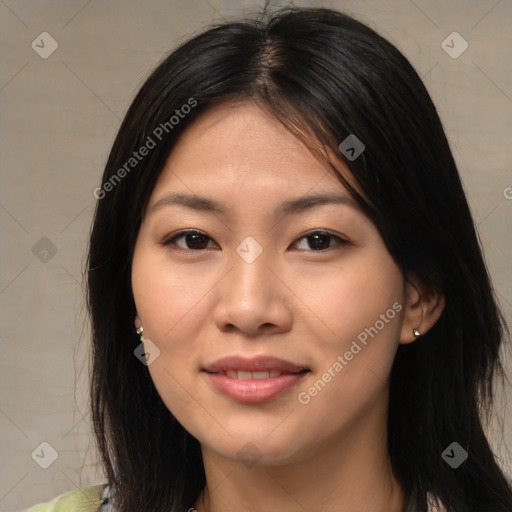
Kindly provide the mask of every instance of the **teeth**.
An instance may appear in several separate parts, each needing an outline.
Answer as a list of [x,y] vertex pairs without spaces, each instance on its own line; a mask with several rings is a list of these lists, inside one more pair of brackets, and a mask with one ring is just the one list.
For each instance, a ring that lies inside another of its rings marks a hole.
[[278,377],[278,376],[282,375],[282,372],[278,370],[262,371],[258,371],[254,372],[244,371],[228,370],[225,372],[219,372],[225,375],[229,378],[240,380],[247,380],[254,379],[259,380]]

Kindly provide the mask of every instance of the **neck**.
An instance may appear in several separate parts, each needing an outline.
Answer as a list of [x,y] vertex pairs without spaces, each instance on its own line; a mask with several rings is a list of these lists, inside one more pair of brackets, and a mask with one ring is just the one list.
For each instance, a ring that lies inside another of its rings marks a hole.
[[262,511],[296,512],[307,510],[320,510],[327,512],[401,512],[403,508],[403,491],[392,473],[387,448],[387,404],[384,410],[372,409],[364,419],[360,418],[335,438],[323,439],[321,447],[315,447],[314,454],[303,458],[291,464],[247,467],[238,461],[228,460],[203,445],[203,458],[207,485],[197,500],[194,508],[199,512],[233,512],[241,510],[249,512]]

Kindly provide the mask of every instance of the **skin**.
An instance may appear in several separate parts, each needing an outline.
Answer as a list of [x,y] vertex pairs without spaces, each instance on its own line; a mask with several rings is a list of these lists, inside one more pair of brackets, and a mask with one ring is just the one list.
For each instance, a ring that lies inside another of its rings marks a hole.
[[[425,333],[441,315],[444,299],[423,289],[420,283],[405,280],[374,225],[358,208],[347,204],[324,204],[293,215],[275,217],[271,212],[283,201],[325,191],[348,195],[341,182],[271,115],[253,103],[230,103],[210,109],[186,129],[169,157],[155,187],[137,239],[132,266],[132,284],[137,311],[136,326],[144,326],[144,337],[156,345],[161,353],[148,367],[157,391],[173,415],[201,443],[208,486],[193,505],[197,511],[302,511],[399,512],[403,506],[403,491],[391,472],[386,441],[390,370],[399,343],[414,342],[413,327]],[[241,404],[215,390],[201,369],[208,363],[231,354],[254,356],[266,353],[311,369],[301,382],[267,403]],[[299,403],[298,394],[309,389],[364,330],[373,325],[397,302],[402,308],[355,356],[307,404]],[[175,191],[208,197],[232,209],[228,216],[177,205],[152,206]],[[253,263],[247,263],[235,250],[248,235],[254,238],[264,251]],[[182,236],[166,247],[161,242],[186,229],[200,230],[207,236],[199,241]],[[257,465],[246,464],[238,452],[248,443],[253,444]],[[321,252],[307,236],[316,230],[330,231],[334,237],[322,237]],[[339,162],[339,171],[350,180],[348,168]],[[337,235],[349,241],[341,245]]]

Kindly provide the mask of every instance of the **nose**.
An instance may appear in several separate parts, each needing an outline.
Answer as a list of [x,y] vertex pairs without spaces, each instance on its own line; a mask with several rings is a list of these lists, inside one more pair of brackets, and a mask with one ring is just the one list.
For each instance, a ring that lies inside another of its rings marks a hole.
[[291,299],[292,293],[285,283],[286,279],[283,275],[279,275],[278,265],[272,263],[271,258],[266,256],[271,252],[264,250],[262,254],[253,261],[249,262],[235,252],[231,259],[232,267],[216,288],[216,301],[214,309],[214,321],[219,329],[224,332],[232,332],[239,331],[250,337],[285,332],[291,329],[292,321]]

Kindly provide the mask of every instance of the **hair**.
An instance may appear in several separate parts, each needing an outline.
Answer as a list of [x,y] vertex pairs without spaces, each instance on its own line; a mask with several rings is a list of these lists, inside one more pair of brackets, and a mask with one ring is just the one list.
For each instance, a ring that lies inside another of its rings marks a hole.
[[[133,323],[136,312],[131,285],[131,264],[137,235],[158,176],[181,133],[208,108],[228,101],[255,102],[274,116],[331,168],[377,227],[389,251],[406,278],[413,277],[446,297],[445,309],[434,327],[411,344],[399,346],[391,371],[388,426],[388,447],[393,473],[405,491],[406,511],[426,512],[428,492],[449,512],[506,512],[512,510],[512,488],[483,431],[492,411],[496,379],[505,377],[499,354],[507,330],[495,299],[477,235],[452,153],[435,107],[417,72],[399,50],[369,27],[344,13],[322,8],[285,8],[259,17],[213,25],[181,44],[158,65],[138,91],[119,129],[105,167],[90,238],[87,266],[87,298],[92,327],[90,406],[94,434],[118,512],[145,512],[180,511],[192,506],[206,482],[199,442],[184,429],[159,397],[146,366],[133,355],[139,341]],[[470,454],[458,469],[452,469],[440,455],[455,440]],[[365,150],[356,160],[348,160],[337,147],[351,133],[364,142]],[[359,191],[337,172],[329,154],[347,165]],[[150,139],[155,144],[143,159],[130,160]]]

